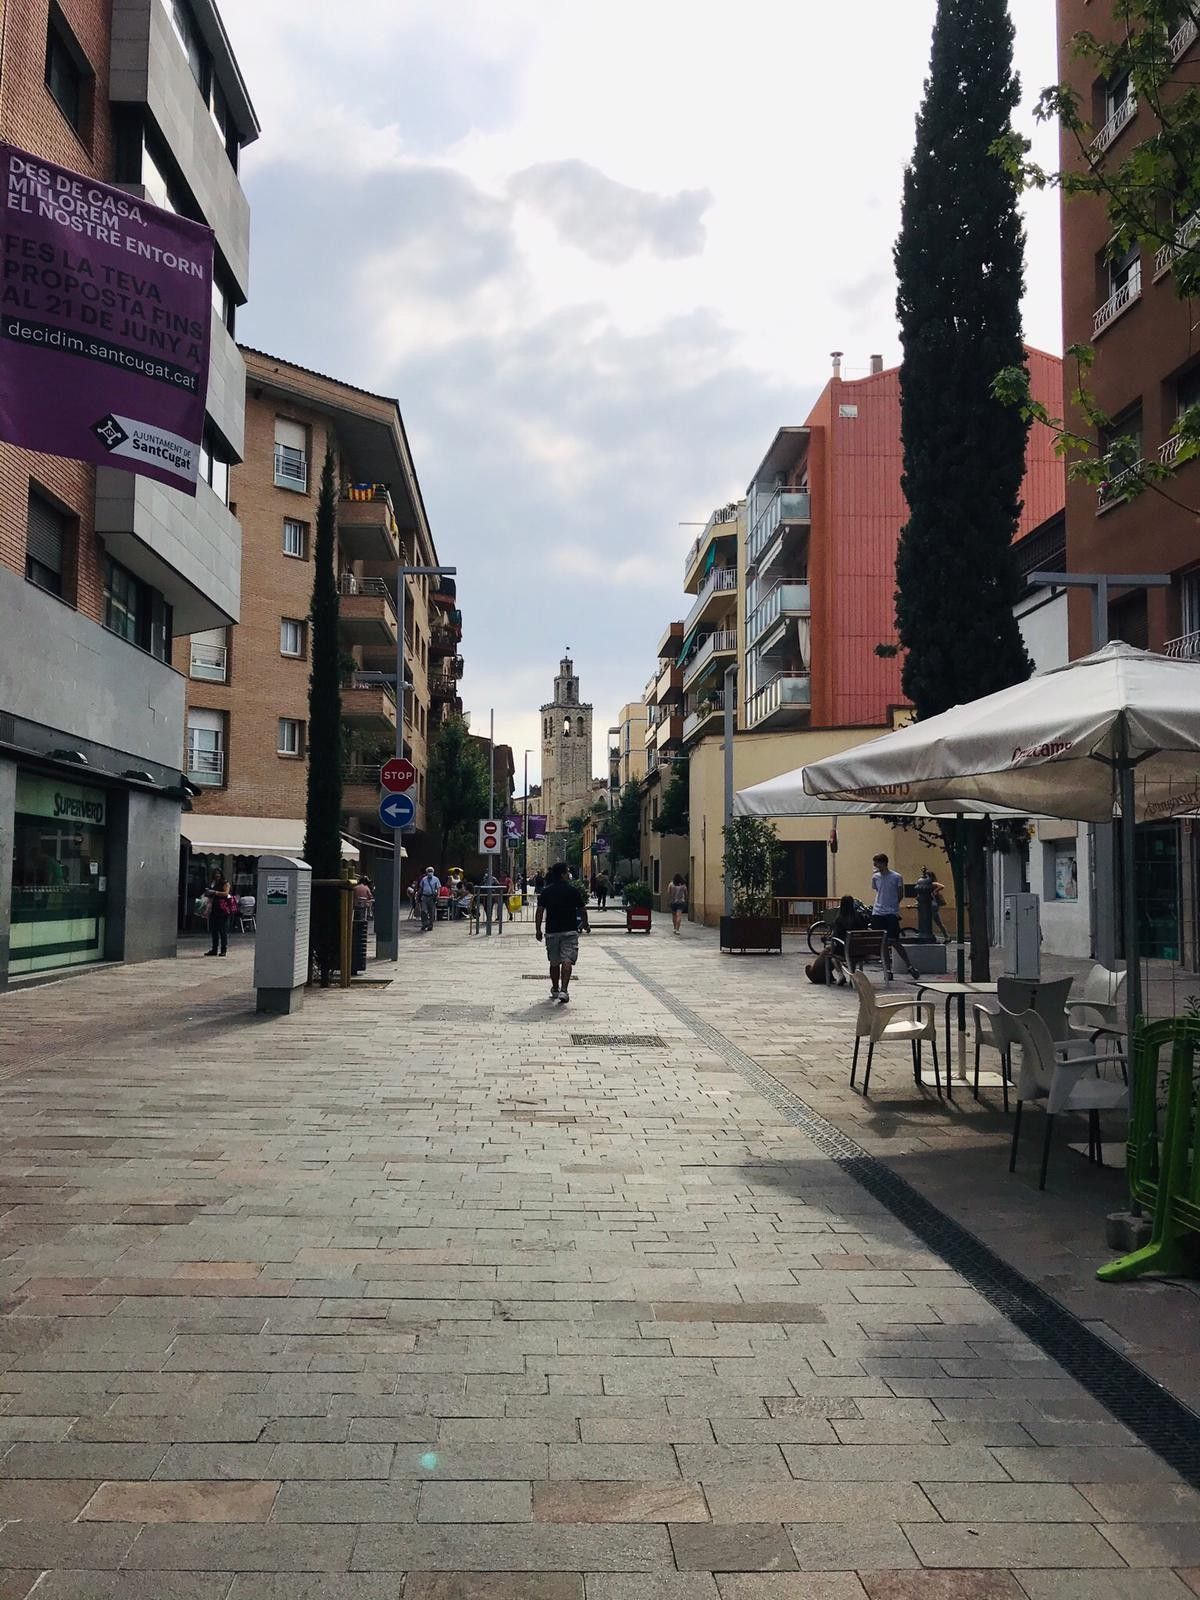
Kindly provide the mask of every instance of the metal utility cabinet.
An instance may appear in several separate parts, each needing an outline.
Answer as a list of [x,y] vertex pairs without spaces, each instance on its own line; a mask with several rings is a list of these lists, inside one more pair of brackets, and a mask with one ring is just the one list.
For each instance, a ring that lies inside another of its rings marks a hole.
[[1004,970],[1007,975],[1027,979],[1038,979],[1040,975],[1040,898],[1034,893],[1016,893],[1004,896],[1003,931]]
[[311,867],[301,859],[271,855],[259,857],[254,980],[257,991],[257,1011],[284,1014],[300,1007],[308,974],[310,930]]

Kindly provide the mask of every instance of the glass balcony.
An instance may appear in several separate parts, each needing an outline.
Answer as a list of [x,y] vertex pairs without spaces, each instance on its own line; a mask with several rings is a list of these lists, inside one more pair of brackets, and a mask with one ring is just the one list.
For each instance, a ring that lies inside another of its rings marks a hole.
[[809,710],[811,706],[811,675],[805,672],[779,674],[749,699],[747,708],[748,724],[751,729],[778,715]]
[[716,599],[737,592],[737,573],[735,568],[712,568],[697,594],[696,600],[685,622],[683,631],[685,636],[704,619]]
[[761,513],[750,534],[747,555],[749,563],[756,563],[782,527],[811,522],[811,498],[807,490],[781,488],[774,493]]
[[308,485],[308,462],[305,452],[296,448],[276,443],[274,449],[274,481],[276,486],[302,493],[307,493]]
[[750,616],[747,628],[747,641],[751,645],[782,616],[806,615],[811,613],[811,596],[809,583],[801,581],[794,582],[784,581],[776,585]]
[[227,679],[227,662],[228,652],[226,646],[201,643],[194,640],[191,646],[189,674],[194,679],[202,679],[224,683]]
[[224,752],[219,749],[189,747],[187,754],[187,778],[192,784],[199,786],[220,787],[224,781]]

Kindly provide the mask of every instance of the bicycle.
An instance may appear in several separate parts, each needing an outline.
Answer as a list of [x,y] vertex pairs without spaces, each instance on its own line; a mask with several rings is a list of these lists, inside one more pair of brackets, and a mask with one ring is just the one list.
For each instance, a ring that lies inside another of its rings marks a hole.
[[[807,933],[808,948],[816,957],[824,953],[828,945],[834,919],[832,913],[826,913],[810,922]],[[918,931],[916,927],[902,925],[900,931],[901,942],[916,942],[918,938]],[[859,901],[855,901],[855,910],[865,929],[871,915],[869,907]]]

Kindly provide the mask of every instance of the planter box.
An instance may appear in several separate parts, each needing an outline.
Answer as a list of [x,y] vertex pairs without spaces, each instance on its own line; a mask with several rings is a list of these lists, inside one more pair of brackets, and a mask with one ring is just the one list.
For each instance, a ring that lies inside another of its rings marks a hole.
[[750,951],[773,952],[782,953],[782,919],[773,916],[753,917],[728,917],[722,916],[720,920],[719,937],[721,951],[746,953]]
[[626,907],[626,931],[631,933],[635,932],[650,933],[652,912],[650,907]]
[[926,975],[944,975],[948,972],[947,949],[944,944],[921,944],[905,941],[902,947],[919,974]]

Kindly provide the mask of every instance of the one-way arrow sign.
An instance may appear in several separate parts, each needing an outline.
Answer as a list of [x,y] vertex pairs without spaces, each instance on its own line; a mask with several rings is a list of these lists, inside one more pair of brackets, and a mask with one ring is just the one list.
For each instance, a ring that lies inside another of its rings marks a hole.
[[381,798],[378,812],[380,820],[384,826],[394,829],[403,829],[411,826],[415,818],[415,802],[410,793],[386,793]]

